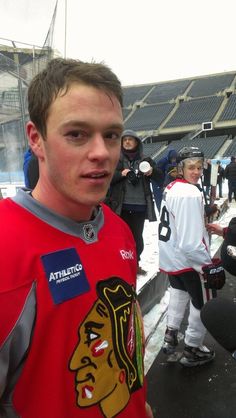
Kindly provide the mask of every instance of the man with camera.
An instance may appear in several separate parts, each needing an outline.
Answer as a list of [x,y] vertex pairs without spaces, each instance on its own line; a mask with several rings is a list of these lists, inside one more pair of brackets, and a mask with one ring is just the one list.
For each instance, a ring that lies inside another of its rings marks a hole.
[[125,130],[122,136],[121,153],[119,161],[111,183],[110,189],[107,197],[106,202],[129,226],[136,242],[138,267],[137,274],[146,274],[139,264],[140,258],[144,247],[143,236],[143,231],[145,219],[147,219],[151,222],[156,220],[153,197],[151,187],[151,178],[158,181],[163,176],[162,171],[156,167],[155,162],[150,158],[145,158],[143,154],[143,149],[141,140],[137,134],[131,130]]

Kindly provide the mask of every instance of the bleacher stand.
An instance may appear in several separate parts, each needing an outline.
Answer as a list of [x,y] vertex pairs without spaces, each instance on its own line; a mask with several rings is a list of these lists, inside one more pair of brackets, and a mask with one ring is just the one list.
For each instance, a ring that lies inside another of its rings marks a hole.
[[199,99],[195,99],[183,102],[180,103],[179,107],[174,114],[170,120],[166,123],[165,128],[172,127],[201,124],[205,120],[209,120],[211,121],[214,117],[219,108],[223,101],[223,97],[211,96],[212,97],[207,97]]
[[174,107],[174,104],[168,103],[156,105],[148,105],[142,108],[138,108],[132,116],[127,120],[125,124],[126,128],[138,131],[141,130],[154,130],[158,129],[161,124],[165,119]]
[[236,94],[231,94],[229,98],[224,110],[221,115],[219,119],[219,121],[235,120],[236,110]]
[[[156,148],[152,145],[147,147],[148,151],[160,159],[168,149],[174,146],[176,150],[189,143],[182,142],[189,134],[192,146],[201,146],[207,158],[222,158],[226,155],[234,153],[234,143],[232,139],[236,134],[236,71],[232,72],[169,81],[144,85],[124,87],[124,106],[125,128],[134,130],[144,137],[152,137],[153,144],[158,143]],[[203,125],[209,121],[210,128],[202,129]]]
[[155,104],[170,101],[174,99],[179,95],[183,95],[187,88],[190,84],[190,80],[181,80],[181,81],[169,83],[165,83],[155,86],[154,88],[147,97],[145,101],[148,104]]

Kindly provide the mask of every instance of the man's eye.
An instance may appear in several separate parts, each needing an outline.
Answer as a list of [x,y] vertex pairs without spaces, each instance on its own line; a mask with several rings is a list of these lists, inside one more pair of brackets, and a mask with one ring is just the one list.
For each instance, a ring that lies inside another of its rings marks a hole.
[[65,136],[69,142],[74,143],[80,145],[84,144],[87,140],[88,138],[88,134],[86,132],[75,130],[71,130],[66,133]]
[[70,131],[66,133],[66,136],[74,138],[79,138],[81,136],[81,132],[80,131],[72,130],[74,131]]

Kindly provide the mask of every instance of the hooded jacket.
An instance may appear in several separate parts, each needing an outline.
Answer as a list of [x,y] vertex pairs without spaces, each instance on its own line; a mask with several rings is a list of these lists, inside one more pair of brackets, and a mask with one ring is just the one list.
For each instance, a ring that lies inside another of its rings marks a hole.
[[133,130],[125,130],[122,136],[122,140],[126,136],[134,137],[137,141],[138,145],[131,158],[122,147],[119,161],[112,179],[110,188],[105,202],[111,207],[111,209],[119,215],[121,214],[123,204],[125,199],[126,193],[136,193],[135,186],[130,185],[128,177],[121,174],[123,170],[129,166],[131,161],[133,166],[137,169],[141,161],[148,161],[153,169],[152,176],[146,176],[141,173],[137,173],[137,181],[139,181],[143,188],[146,208],[146,218],[150,221],[157,221],[156,217],[152,192],[150,185],[151,185],[151,179],[158,181],[162,178],[164,179],[162,172],[156,165],[154,161],[149,157],[145,157],[143,153],[143,146],[141,140]]
[[167,184],[168,182],[166,177],[167,175],[168,168],[173,165],[173,160],[171,159],[177,159],[178,155],[177,151],[174,149],[170,149],[165,157],[161,158],[157,163],[157,167],[163,172],[163,183]]
[[223,267],[231,274],[235,276],[236,276],[236,259],[229,254],[227,248],[229,246],[231,246],[236,247],[236,217],[233,217],[230,222],[227,228],[226,227],[226,232],[224,240],[221,249],[221,258],[223,263]]
[[229,182],[234,182],[235,184],[236,180],[236,162],[234,160],[230,160],[232,161],[226,166],[225,170],[225,174],[226,180],[227,178]]

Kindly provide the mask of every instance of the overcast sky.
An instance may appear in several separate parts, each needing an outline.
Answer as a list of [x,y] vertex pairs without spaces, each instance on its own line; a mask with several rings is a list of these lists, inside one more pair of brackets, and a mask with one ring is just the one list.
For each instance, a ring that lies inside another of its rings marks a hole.
[[[54,46],[68,57],[89,61],[105,62],[119,77],[123,85],[127,85],[149,83],[236,70],[235,31],[236,0],[224,0],[219,2],[215,0],[95,0],[67,0],[67,26],[66,48],[64,43],[65,25],[65,0],[58,0],[58,8],[55,31]],[[56,0],[0,0],[0,12],[1,18],[0,37],[43,46],[51,21]]]

